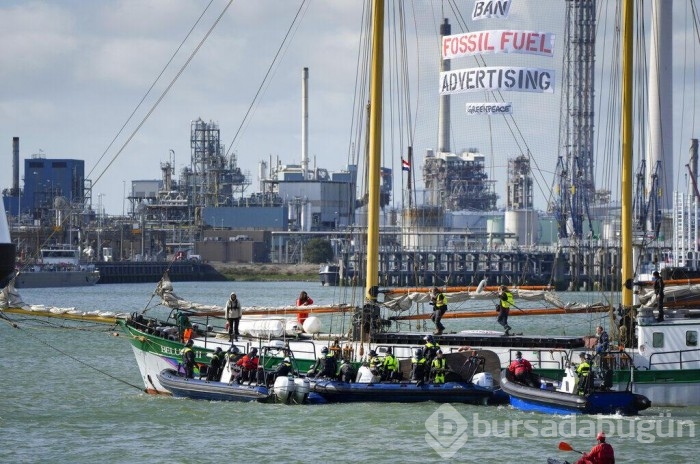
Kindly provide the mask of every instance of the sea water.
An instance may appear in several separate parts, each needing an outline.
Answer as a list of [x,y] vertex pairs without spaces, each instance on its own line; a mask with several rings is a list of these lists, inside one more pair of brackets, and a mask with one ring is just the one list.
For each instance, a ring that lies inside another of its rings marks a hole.
[[[347,404],[312,406],[296,406],[198,401],[145,394],[133,353],[127,340],[116,328],[93,324],[74,324],[53,319],[10,316],[16,329],[4,320],[0,324],[0,359],[2,363],[0,407],[0,462],[153,463],[248,462],[268,463],[335,462],[424,463],[428,462],[545,463],[548,456],[575,461],[579,454],[557,450],[562,440],[579,450],[588,450],[595,442],[595,434],[600,427],[606,430],[619,462],[654,463],[697,463],[700,408],[650,408],[636,417],[598,416],[554,416],[521,412],[506,406],[441,405],[436,403],[402,404]],[[344,288],[322,287],[316,282],[237,283],[175,282],[175,294],[195,302],[223,305],[231,291],[235,291],[244,306],[293,304],[300,291],[305,289],[318,304],[345,302],[360,297]],[[153,284],[97,285],[93,287],[58,289],[21,289],[25,303],[130,313],[157,304]],[[512,317],[510,323],[519,332],[529,334],[576,335],[592,333],[596,325],[608,322],[605,315],[558,316]],[[500,330],[494,319],[445,319],[448,332],[468,328]],[[563,301],[596,302],[597,295],[584,293],[562,293]],[[322,320],[326,331],[342,321],[327,316]],[[542,307],[542,303],[515,302],[521,308]],[[431,323],[410,329],[432,331]],[[490,310],[495,300],[476,304]],[[454,309],[465,303],[454,303],[449,306]]]

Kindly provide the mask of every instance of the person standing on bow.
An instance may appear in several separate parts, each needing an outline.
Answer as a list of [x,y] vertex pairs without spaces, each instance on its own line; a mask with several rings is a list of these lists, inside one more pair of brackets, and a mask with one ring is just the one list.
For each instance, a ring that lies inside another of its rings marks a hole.
[[663,307],[664,303],[664,282],[658,271],[653,271],[654,287],[654,292],[656,296],[657,300],[657,304],[658,314],[656,321],[659,322],[664,322],[664,311]]
[[504,285],[499,286],[499,303],[496,307],[497,312],[499,313],[497,321],[505,330],[505,335],[507,336],[511,335],[510,332],[511,328],[508,323],[508,318],[510,307],[514,305],[514,298],[512,293],[508,291],[507,287]]
[[445,326],[440,322],[447,309],[447,300],[444,294],[435,286],[430,293],[431,300],[429,304],[433,307],[433,312],[431,316],[431,319],[434,323],[436,327],[434,334],[439,335],[443,333]]
[[193,346],[193,342],[191,339],[186,342],[185,347],[181,350],[182,358],[182,364],[186,378],[194,379],[195,354],[192,348]]
[[435,384],[441,384],[445,383],[445,375],[447,368],[446,360],[443,356],[442,350],[437,350],[436,357],[431,364],[431,370],[432,382]]
[[239,324],[242,312],[240,303],[235,293],[231,293],[230,297],[226,305],[225,316],[228,323],[229,342],[237,341],[239,336]]

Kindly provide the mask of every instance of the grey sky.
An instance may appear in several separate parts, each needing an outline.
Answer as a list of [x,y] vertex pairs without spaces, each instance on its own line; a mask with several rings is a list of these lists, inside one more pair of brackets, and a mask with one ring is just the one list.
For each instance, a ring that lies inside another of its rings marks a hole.
[[[42,150],[47,158],[84,158],[92,179],[102,176],[93,189],[94,202],[101,193],[108,213],[121,214],[123,181],[160,178],[159,166],[174,149],[177,171],[190,162],[189,123],[198,118],[217,122],[228,148],[301,2],[276,0],[234,1],[216,28],[159,106],[107,171],[106,167],[229,1],[216,0],[157,86],[102,161],[98,160],[203,10],[209,0],[4,1],[0,4],[0,158],[8,161],[0,172],[0,189],[11,186],[10,156],[12,136],[19,136],[22,159]],[[359,0],[311,1],[302,10],[302,18],[251,119],[233,145],[240,166],[250,174],[255,191],[258,162],[278,155],[284,164],[298,163],[301,149],[301,68],[310,67],[310,152],[318,166],[337,171],[348,162],[355,74],[363,3]],[[674,153],[684,157],[695,120],[693,78],[697,63],[697,34],[692,30],[687,2],[675,1],[674,67],[675,113]],[[499,205],[504,204],[506,158],[520,153],[500,121],[464,115],[464,103],[484,101],[484,96],[470,95],[453,99],[454,149],[476,147],[490,155],[491,174],[498,182]],[[558,136],[558,82],[555,96],[506,94],[506,99],[514,102],[518,122],[543,172],[551,176],[556,160],[556,140]],[[511,28],[562,32],[561,0],[519,0],[514,2],[508,23],[493,20],[473,22],[468,18],[474,0],[458,2],[470,30]],[[416,125],[416,167],[420,166],[425,150],[436,146],[437,58],[422,61],[412,84],[421,88]],[[427,18],[424,30],[435,30],[446,10],[455,33],[462,32],[450,10],[450,3],[424,0],[403,4]],[[550,58],[514,56],[487,58],[489,65],[528,63],[560,70],[561,57]],[[400,186],[400,155],[385,153],[385,163],[394,166],[396,186]],[[543,209],[546,184],[536,196],[536,206]],[[452,68],[470,67],[473,62],[454,60]],[[427,44],[435,39],[425,36],[420,39]],[[683,128],[678,128],[684,109]]]

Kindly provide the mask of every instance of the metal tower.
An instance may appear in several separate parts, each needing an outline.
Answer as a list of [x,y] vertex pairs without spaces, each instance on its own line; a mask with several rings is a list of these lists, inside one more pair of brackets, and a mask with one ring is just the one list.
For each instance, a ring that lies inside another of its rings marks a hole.
[[560,124],[560,151],[555,179],[555,190],[557,197],[550,206],[557,218],[560,238],[580,239],[592,229],[590,222],[585,234],[583,225],[595,195],[593,149],[594,115],[594,76],[595,54],[596,0],[568,0],[566,4],[565,51],[562,75],[562,96]]

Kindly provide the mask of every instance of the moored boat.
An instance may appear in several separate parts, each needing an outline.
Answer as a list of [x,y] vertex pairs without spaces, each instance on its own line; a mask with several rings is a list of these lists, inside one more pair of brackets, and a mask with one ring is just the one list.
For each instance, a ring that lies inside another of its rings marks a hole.
[[17,289],[28,288],[65,287],[90,286],[94,285],[99,281],[100,275],[94,264],[80,264],[80,252],[79,248],[66,244],[46,246],[40,250],[41,256],[37,263],[26,266],[14,277],[13,284]]

